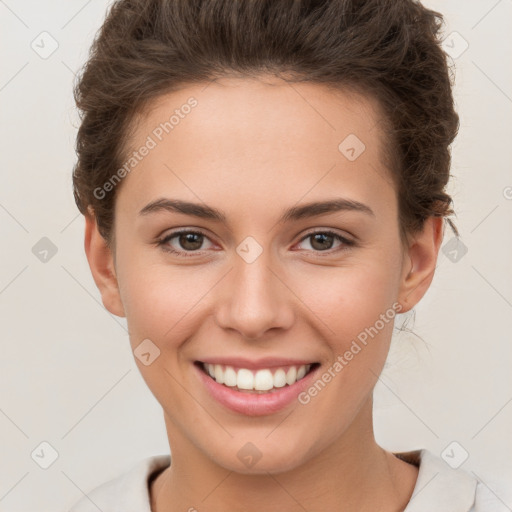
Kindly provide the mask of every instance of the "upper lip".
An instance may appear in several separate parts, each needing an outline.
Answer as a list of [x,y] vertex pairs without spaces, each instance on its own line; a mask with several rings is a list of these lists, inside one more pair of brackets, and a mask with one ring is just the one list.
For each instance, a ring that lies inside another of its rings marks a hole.
[[209,357],[201,360],[199,362],[210,364],[217,364],[235,367],[255,370],[269,368],[292,366],[299,366],[316,363],[316,361],[307,359],[282,358],[268,357],[257,359],[250,359],[239,357]]

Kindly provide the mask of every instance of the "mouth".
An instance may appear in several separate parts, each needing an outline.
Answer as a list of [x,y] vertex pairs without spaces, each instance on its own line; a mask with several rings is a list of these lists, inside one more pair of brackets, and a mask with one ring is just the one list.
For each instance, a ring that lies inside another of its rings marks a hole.
[[238,392],[250,394],[269,394],[278,392],[299,382],[319,367],[321,363],[315,362],[305,364],[289,365],[264,368],[252,369],[222,364],[216,364],[200,361],[193,362],[208,378],[225,387]]

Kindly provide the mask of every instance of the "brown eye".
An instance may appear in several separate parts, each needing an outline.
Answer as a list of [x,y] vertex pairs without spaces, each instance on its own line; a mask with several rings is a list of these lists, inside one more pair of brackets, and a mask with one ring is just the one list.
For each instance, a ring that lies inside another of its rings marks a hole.
[[204,233],[188,230],[181,230],[169,234],[158,242],[158,246],[161,246],[163,250],[184,257],[193,256],[197,253],[201,252],[205,240],[209,239]]
[[196,250],[200,248],[203,242],[203,235],[198,233],[193,233],[189,232],[191,233],[186,233],[178,235],[178,242],[181,247],[185,249],[192,250]]
[[[346,238],[335,232],[331,231],[317,231],[309,234],[302,238],[301,242],[309,239],[313,252],[321,252],[330,251],[330,253],[345,249],[356,244],[355,242]],[[331,251],[334,241],[338,241],[340,243],[337,248]]]
[[316,234],[310,235],[312,247],[319,250],[327,250],[331,248],[334,240],[334,236],[322,233],[314,233]]

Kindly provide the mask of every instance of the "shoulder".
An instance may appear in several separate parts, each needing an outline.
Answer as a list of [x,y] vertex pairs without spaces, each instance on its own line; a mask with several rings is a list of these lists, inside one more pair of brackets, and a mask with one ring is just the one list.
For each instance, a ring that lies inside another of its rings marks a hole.
[[476,488],[474,509],[473,507],[470,512],[510,512],[510,508],[507,504],[507,498],[510,502],[510,492],[507,497],[501,493],[505,492],[499,486],[503,487],[503,483],[487,481],[485,482],[479,481]]
[[466,471],[456,464],[447,456],[446,460],[426,449],[422,449],[409,452],[395,453],[400,458],[419,467],[418,477],[411,498],[404,512],[449,512],[456,510],[460,512],[505,512],[510,510],[505,503],[487,483],[477,477],[475,473]]
[[170,455],[156,455],[142,460],[133,466],[129,470],[89,491],[77,502],[72,507],[68,512],[96,512],[100,510],[104,512],[138,512],[151,512],[149,491],[148,484],[151,477],[170,465]]

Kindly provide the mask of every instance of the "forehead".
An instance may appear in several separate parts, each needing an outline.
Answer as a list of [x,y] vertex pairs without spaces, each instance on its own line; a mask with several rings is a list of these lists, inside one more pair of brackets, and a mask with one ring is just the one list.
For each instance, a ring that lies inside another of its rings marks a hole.
[[142,208],[149,200],[165,196],[204,201],[209,204],[240,205],[240,198],[252,198],[252,205],[269,210],[269,205],[285,202],[292,204],[302,199],[313,200],[329,195],[342,195],[365,203],[377,201],[389,205],[395,193],[382,160],[383,141],[378,106],[374,100],[349,91],[336,91],[322,85],[307,83],[290,83],[277,79],[256,79],[226,78],[214,82],[188,85],[177,91],[160,96],[137,118],[129,148],[139,154],[136,165],[131,166],[119,195],[118,202]]

